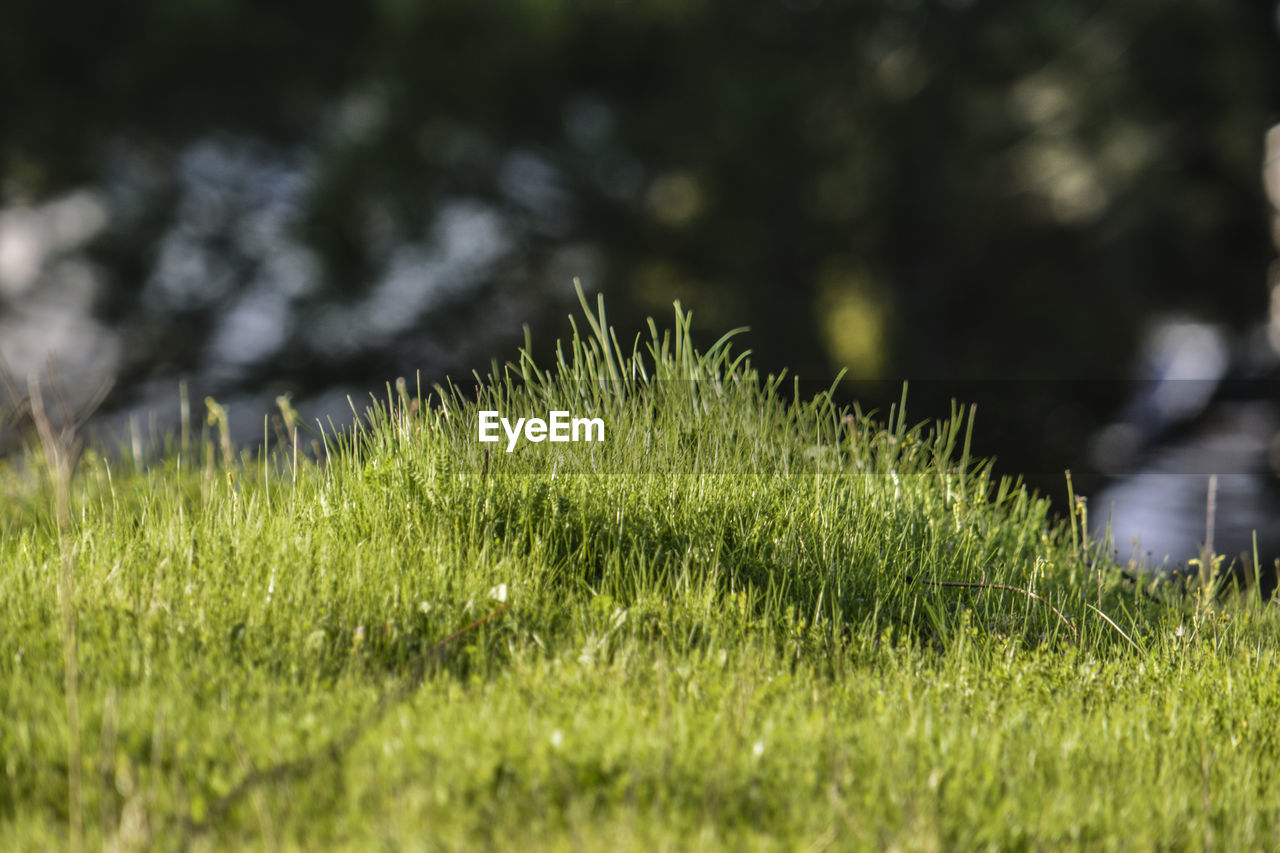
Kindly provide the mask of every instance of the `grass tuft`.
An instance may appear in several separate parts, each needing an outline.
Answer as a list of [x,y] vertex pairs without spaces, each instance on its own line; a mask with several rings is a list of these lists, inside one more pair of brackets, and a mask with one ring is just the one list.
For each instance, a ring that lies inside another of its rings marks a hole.
[[[947,422],[910,425],[902,401],[884,424],[826,394],[799,400],[783,375],[759,375],[731,333],[703,352],[691,345],[691,316],[676,305],[672,327],[624,343],[580,290],[584,321],[544,367],[524,348],[513,362],[424,394],[401,381],[367,404],[354,431],[302,423],[284,396],[275,444],[256,455],[231,447],[221,406],[206,406],[217,436],[188,434],[153,464],[89,449],[63,480],[33,475],[55,449],[36,445],[0,473],[0,704],[11,711],[0,723],[0,849],[54,846],[82,832],[89,847],[439,847],[783,847],[1276,846],[1280,840],[1276,607],[1247,597],[1208,607],[1129,582],[1077,528],[1051,518],[1048,503],[969,455],[973,412],[957,407]],[[476,437],[481,409],[515,419],[560,410],[605,420],[603,443],[480,444]],[[71,657],[60,588],[75,580]]]

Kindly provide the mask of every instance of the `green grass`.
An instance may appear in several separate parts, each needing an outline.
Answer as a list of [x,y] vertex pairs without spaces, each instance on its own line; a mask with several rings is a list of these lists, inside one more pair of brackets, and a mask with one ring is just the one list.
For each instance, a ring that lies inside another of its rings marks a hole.
[[[65,491],[70,510],[59,525],[58,478],[46,473],[39,445],[0,473],[0,850],[74,845],[68,766],[78,765],[86,847],[709,849],[1158,847],[1280,847],[1280,676],[1276,607],[1253,601],[1183,597],[1129,584],[1041,500],[968,458],[966,419],[915,427],[896,409],[883,424],[819,398],[791,403],[784,379],[760,376],[723,341],[704,354],[692,350],[686,314],[642,344],[620,347],[600,309],[546,371],[525,355],[478,383],[421,396],[391,389],[355,435],[327,436],[317,462],[283,447],[270,456],[222,453],[215,430],[148,465],[87,451]],[[516,452],[475,440],[478,408],[514,417],[559,409],[606,419],[604,444],[528,444]],[[74,577],[74,667],[67,667],[59,587],[64,565]],[[67,668],[74,669],[78,712],[67,711]]]

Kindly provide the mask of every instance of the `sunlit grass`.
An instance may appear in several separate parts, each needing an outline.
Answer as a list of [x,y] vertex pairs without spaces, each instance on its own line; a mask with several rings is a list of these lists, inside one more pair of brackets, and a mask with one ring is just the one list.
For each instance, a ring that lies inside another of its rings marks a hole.
[[[484,379],[430,392],[390,387],[356,433],[328,437],[317,457],[294,453],[291,432],[268,458],[228,449],[217,427],[154,464],[87,452],[72,483],[65,537],[58,532],[56,482],[39,475],[40,451],[0,471],[0,849],[68,843],[68,735],[59,588],[67,547],[75,569],[83,819],[87,845],[448,848],[863,847],[1204,846],[1271,849],[1280,843],[1280,686],[1275,607],[1252,601],[1198,602],[1130,586],[1039,499],[968,458],[966,419],[912,427],[897,407],[881,422],[819,398],[794,401],[785,377],[761,377],[724,340],[703,354],[692,349],[686,314],[633,346],[612,334],[599,307],[546,369],[524,355]],[[607,421],[603,444],[479,444],[475,426],[482,407],[515,418],[561,409]]]

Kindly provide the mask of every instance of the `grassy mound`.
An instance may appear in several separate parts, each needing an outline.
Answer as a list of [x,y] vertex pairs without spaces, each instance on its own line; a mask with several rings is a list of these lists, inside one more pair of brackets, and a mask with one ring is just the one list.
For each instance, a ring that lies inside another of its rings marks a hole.
[[[1280,841],[1280,694],[1275,607],[1160,598],[1123,581],[1071,527],[1048,519],[1048,504],[968,458],[965,419],[910,428],[900,408],[882,425],[823,396],[796,401],[781,377],[762,377],[723,340],[703,354],[691,347],[688,317],[677,308],[674,328],[626,348],[585,301],[587,325],[544,371],[526,354],[469,387],[389,391],[353,434],[324,436],[314,460],[293,448],[306,440],[285,406],[287,442],[270,454],[238,455],[212,432],[146,467],[87,451],[72,477],[67,441],[44,422],[44,448],[0,472],[0,848],[34,848],[84,839],[90,846],[435,847],[793,847],[1276,846]],[[479,443],[476,425],[482,409],[513,419],[560,410],[605,421],[603,443]]]

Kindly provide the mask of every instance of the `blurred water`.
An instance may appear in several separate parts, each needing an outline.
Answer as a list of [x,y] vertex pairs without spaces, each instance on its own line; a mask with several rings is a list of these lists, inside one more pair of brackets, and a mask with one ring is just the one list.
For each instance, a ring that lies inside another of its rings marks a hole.
[[1109,532],[1119,557],[1153,569],[1176,570],[1200,555],[1208,534],[1208,503],[1210,475],[1216,476],[1216,506],[1212,531],[1214,551],[1231,559],[1251,558],[1255,532],[1259,554],[1266,565],[1280,552],[1280,501],[1274,469],[1275,437],[1280,429],[1280,408],[1270,402],[1221,404],[1188,435],[1152,450],[1136,471],[1116,481],[1089,501],[1096,536]]
[[[1154,571],[1186,571],[1189,561],[1199,557],[1208,540],[1216,553],[1238,562],[1252,561],[1255,538],[1260,561],[1267,567],[1280,552],[1280,440],[1280,402],[1275,353],[1268,347],[1251,346],[1247,339],[1232,346],[1221,329],[1179,320],[1157,324],[1149,335],[1142,368],[1143,381],[1135,383],[1135,393],[1114,424],[1101,432],[1093,442],[1097,467],[1111,476],[1112,482],[1089,500],[1094,536],[1109,535],[1119,558]],[[1215,512],[1209,517],[1210,476],[1215,482]],[[1253,337],[1265,340],[1265,328]]]
[[[1255,546],[1264,578],[1280,555],[1280,329],[1280,266],[1272,264],[1270,318],[1251,336],[1232,341],[1219,329],[1184,321],[1158,324],[1149,339],[1142,372],[1156,381],[1142,384],[1123,414],[1094,442],[1103,470],[1110,468],[1115,482],[1096,496],[1091,513],[1097,536],[1110,532],[1119,556],[1146,567],[1174,571],[1200,555],[1208,539],[1216,552],[1240,564],[1253,562]],[[1272,205],[1273,240],[1280,251],[1280,125],[1268,132],[1261,180]],[[1215,475],[1214,513],[1209,514],[1209,476]]]

